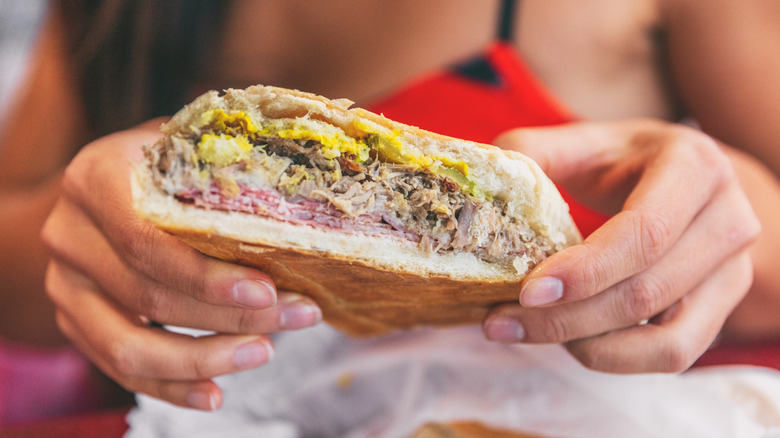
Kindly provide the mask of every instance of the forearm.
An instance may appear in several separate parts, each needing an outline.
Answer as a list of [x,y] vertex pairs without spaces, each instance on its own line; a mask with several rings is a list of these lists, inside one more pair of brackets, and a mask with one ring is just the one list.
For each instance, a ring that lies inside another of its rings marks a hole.
[[780,339],[780,270],[775,262],[780,258],[780,203],[780,182],[775,174],[761,163],[742,152],[732,149],[727,149],[741,184],[762,224],[762,231],[757,240],[750,249],[754,267],[754,281],[751,290],[726,323],[723,334],[725,339],[753,340]]
[[48,255],[40,239],[41,228],[60,192],[60,175],[56,174],[48,179],[32,187],[0,187],[0,249],[0,282],[2,289],[0,296],[0,336],[8,340],[47,346],[60,344],[65,341],[55,324],[53,306],[46,296],[44,289],[44,275],[48,259]]

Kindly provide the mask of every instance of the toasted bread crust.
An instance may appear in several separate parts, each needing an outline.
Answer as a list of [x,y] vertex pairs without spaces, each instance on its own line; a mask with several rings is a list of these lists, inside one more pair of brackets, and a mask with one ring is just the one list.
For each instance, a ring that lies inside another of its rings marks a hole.
[[518,282],[494,282],[464,281],[441,277],[422,277],[416,274],[382,270],[356,260],[352,261],[336,258],[326,258],[315,252],[244,243],[230,238],[178,229],[169,229],[168,231],[202,252],[220,259],[258,268],[272,277],[278,290],[294,291],[311,297],[322,310],[326,322],[352,336],[372,336],[400,329],[407,329],[422,325],[443,326],[481,322],[488,310],[497,303],[516,301],[519,291]]

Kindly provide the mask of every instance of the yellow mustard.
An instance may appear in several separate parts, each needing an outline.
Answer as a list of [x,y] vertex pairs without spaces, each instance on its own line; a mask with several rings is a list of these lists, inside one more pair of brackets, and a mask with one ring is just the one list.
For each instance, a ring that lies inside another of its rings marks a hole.
[[[199,141],[197,154],[199,159],[207,163],[224,166],[248,159],[252,146],[251,139],[274,136],[295,140],[312,140],[321,143],[323,156],[328,159],[344,156],[361,164],[369,159],[371,150],[376,151],[377,157],[380,161],[417,167],[438,175],[449,177],[455,181],[466,191],[478,197],[485,197],[470,178],[468,164],[462,161],[455,161],[443,156],[425,156],[412,154],[405,149],[400,139],[400,134],[380,126],[373,126],[359,120],[353,123],[353,128],[365,135],[357,138],[346,134],[344,130],[335,126],[307,119],[300,120],[296,119],[270,121],[259,128],[245,112],[239,111],[228,113],[220,109],[205,111],[201,117],[201,125],[209,127],[222,134],[204,134]],[[223,132],[238,133],[234,137]]]
[[201,116],[201,125],[213,127],[215,132],[226,132],[232,130],[237,130],[248,136],[257,133],[258,129],[249,116],[244,112],[240,111],[232,112],[228,115],[223,109],[214,109],[204,112]]

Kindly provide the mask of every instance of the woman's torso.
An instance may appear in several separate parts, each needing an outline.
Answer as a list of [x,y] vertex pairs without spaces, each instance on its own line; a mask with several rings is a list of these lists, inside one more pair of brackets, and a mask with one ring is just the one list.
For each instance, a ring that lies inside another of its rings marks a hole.
[[[347,96],[364,106],[385,98],[417,77],[464,60],[484,50],[495,37],[501,1],[433,0],[429,1],[401,0],[390,2],[347,0],[316,2],[292,0],[284,2],[260,2],[238,1],[228,15],[227,27],[211,71],[211,88],[267,83],[313,91],[330,97]],[[596,0],[585,5],[577,0],[526,0],[518,3],[513,19],[515,31],[512,42],[527,65],[551,93],[578,115],[592,119],[635,117],[679,118],[679,108],[674,100],[664,71],[660,40],[660,12],[656,0]]]

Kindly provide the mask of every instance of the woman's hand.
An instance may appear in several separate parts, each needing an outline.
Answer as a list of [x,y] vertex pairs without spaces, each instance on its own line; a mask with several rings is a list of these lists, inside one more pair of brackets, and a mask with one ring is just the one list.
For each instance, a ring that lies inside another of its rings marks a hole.
[[566,249],[541,262],[525,279],[520,290],[520,304],[503,305],[490,312],[483,325],[487,338],[504,342],[563,343],[576,358],[591,369],[617,373],[685,371],[713,342],[727,317],[749,290],[752,280],[752,264],[747,248],[760,232],[760,224],[738,182],[729,159],[714,140],[691,128],[651,121],[581,123],[555,128],[513,130],[501,136],[496,143],[505,148],[517,150],[535,159],[552,180],[587,205],[614,216],[580,244]]
[[[131,161],[141,160],[141,144],[154,142],[160,135],[156,123],[107,136],[85,147],[66,169],[62,186],[62,194],[44,228],[41,236],[53,255],[46,277],[47,292],[57,307],[58,323],[63,332],[105,372],[128,390],[145,393],[178,405],[201,409],[216,409],[221,403],[221,391],[210,379],[220,375],[259,366],[271,359],[274,348],[265,333],[311,326],[320,320],[322,314],[311,300],[290,294],[277,294],[273,283],[267,276],[256,270],[212,259],[138,218],[132,206],[130,190]],[[150,322],[214,331],[218,334],[196,338],[173,333],[151,326]]]

